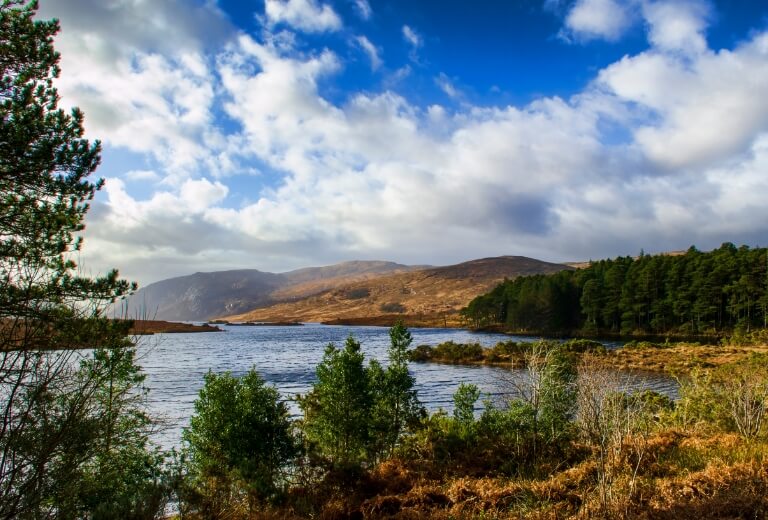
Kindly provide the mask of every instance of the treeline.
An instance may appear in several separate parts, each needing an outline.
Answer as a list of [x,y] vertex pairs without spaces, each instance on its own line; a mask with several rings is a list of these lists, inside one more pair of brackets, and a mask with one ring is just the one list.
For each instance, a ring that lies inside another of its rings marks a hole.
[[502,326],[509,330],[547,333],[618,334],[645,334],[718,335],[734,332],[748,332],[755,328],[765,328],[768,320],[768,257],[766,248],[737,247],[731,243],[726,243],[712,252],[702,252],[692,247],[683,255],[641,255],[637,258],[621,257],[593,262],[585,269],[517,278],[503,282],[487,294],[475,298],[461,313],[473,327]]

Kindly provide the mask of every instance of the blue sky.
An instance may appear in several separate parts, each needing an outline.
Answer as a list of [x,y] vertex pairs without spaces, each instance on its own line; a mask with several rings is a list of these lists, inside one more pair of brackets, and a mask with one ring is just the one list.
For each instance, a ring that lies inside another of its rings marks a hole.
[[59,17],[63,29],[55,42],[62,55],[62,75],[58,82],[63,106],[78,106],[85,111],[87,135],[105,144],[100,175],[107,180],[89,215],[82,264],[96,273],[117,266],[125,276],[143,283],[192,272],[244,267],[278,271],[355,259],[381,259],[420,264],[447,264],[480,257],[513,254],[563,261],[697,247],[708,249],[726,241],[765,246],[768,229],[768,177],[768,3],[743,0],[517,0],[513,1],[231,0],[41,0],[40,18]]

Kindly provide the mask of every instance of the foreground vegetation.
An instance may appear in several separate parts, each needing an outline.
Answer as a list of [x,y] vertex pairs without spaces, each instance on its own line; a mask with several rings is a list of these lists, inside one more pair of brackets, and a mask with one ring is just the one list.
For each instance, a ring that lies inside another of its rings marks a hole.
[[706,253],[691,247],[685,254],[627,257],[591,262],[587,268],[548,275],[528,276],[506,281],[487,294],[477,297],[462,312],[468,323],[477,328],[493,326],[513,331],[531,331],[540,333],[597,336],[614,334],[631,335],[721,336],[727,334],[748,332],[768,326],[768,250],[764,248],[737,247],[726,242],[719,249]]
[[629,376],[603,367],[596,355],[546,341],[527,345],[524,375],[510,371],[507,399],[501,403],[484,400],[477,386],[461,384],[454,393],[454,411],[427,415],[420,407],[404,358],[411,336],[400,325],[391,330],[390,365],[385,369],[374,360],[366,366],[357,342],[350,338],[342,350],[329,345],[312,391],[300,401],[304,417],[292,423],[278,397],[253,371],[239,380],[229,375],[208,375],[185,439],[188,458],[180,472],[182,516],[192,518],[675,518],[759,518],[768,514],[768,444],[765,413],[768,406],[768,356],[758,353],[713,369],[696,369],[683,381],[678,402],[649,391],[628,393]]

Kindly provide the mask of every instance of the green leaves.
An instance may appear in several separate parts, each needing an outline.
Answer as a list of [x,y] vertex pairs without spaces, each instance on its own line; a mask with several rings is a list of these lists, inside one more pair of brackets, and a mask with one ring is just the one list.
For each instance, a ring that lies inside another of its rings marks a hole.
[[737,247],[730,243],[725,243],[719,248],[705,254],[692,247],[684,254],[626,257],[597,261],[582,269],[551,274],[522,277],[504,282],[488,293],[475,298],[461,313],[475,327],[502,325],[512,330],[570,334],[578,331],[595,336],[602,333],[641,334],[717,335],[727,332],[745,333],[759,327],[768,327],[768,248]]
[[350,336],[346,341],[343,349],[337,349],[333,344],[327,345],[323,359],[316,369],[317,380],[311,392],[301,403],[305,413],[305,421],[304,426],[309,440],[316,443],[321,453],[340,465],[353,465],[365,460],[370,439],[369,427],[371,419],[373,400],[368,370],[363,366],[364,356],[360,348],[360,343]]
[[453,396],[454,404],[454,416],[455,420],[464,425],[471,425],[474,421],[474,412],[475,406],[481,395],[479,388],[475,384],[461,383]]
[[240,480],[247,486],[246,491],[256,499],[270,499],[278,494],[283,483],[282,472],[287,464],[298,454],[299,448],[286,405],[280,401],[278,392],[272,387],[268,386],[255,370],[251,369],[239,379],[230,373],[217,374],[210,372],[205,376],[205,383],[194,405],[195,411],[183,436],[189,448],[191,467],[194,478],[200,482],[213,478],[225,482]]
[[414,387],[415,382],[408,370],[408,349],[412,341],[411,335],[401,323],[390,329],[389,365],[385,368],[375,360],[365,367],[360,345],[352,336],[348,338],[343,349],[328,344],[323,360],[317,368],[317,381],[309,394],[300,401],[305,414],[304,429],[310,442],[314,443],[320,454],[339,466],[354,466],[366,461],[373,462],[383,455],[391,455],[403,435],[410,426],[414,426],[425,413],[418,400]]
[[[165,494],[150,476],[162,471],[162,458],[147,447],[147,434],[152,424],[142,407],[142,376],[134,358],[133,344],[125,338],[130,324],[104,319],[105,307],[135,286],[118,278],[116,270],[95,279],[78,273],[73,253],[80,249],[81,239],[75,237],[83,228],[90,201],[103,182],[88,180],[99,163],[100,146],[83,138],[83,114],[75,109],[69,114],[58,108],[58,96],[52,80],[59,75],[58,56],[52,41],[59,28],[57,21],[36,21],[37,2],[0,1],[0,397],[0,517],[88,517],[96,514],[96,506],[116,517],[154,516],[161,505],[156,501],[145,511],[139,503],[149,504],[147,492],[161,501]],[[78,365],[75,349],[96,348],[93,357]],[[116,468],[146,468],[147,474],[119,472]]]

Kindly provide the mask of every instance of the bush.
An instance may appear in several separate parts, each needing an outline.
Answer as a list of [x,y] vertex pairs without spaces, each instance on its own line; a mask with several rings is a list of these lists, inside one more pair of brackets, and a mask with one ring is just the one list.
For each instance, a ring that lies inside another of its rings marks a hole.
[[402,313],[406,312],[406,307],[399,303],[385,303],[380,306],[380,311],[388,313]]
[[367,288],[358,288],[356,289],[352,289],[346,292],[345,298],[350,300],[367,298],[370,294],[370,290]]
[[418,362],[425,362],[431,360],[434,354],[434,350],[431,346],[427,345],[420,345],[412,350],[408,351],[408,357],[409,361]]
[[481,345],[477,343],[469,344],[460,344],[452,341],[448,341],[440,344],[434,348],[432,355],[432,359],[451,363],[455,363],[473,361],[478,361],[483,359],[483,349]]
[[591,353],[602,354],[606,352],[605,346],[601,342],[585,339],[571,339],[563,343],[563,346],[566,351],[576,353]]
[[272,387],[267,386],[256,370],[252,369],[239,379],[228,372],[217,374],[210,372],[205,376],[205,383],[194,405],[195,411],[183,436],[190,456],[189,469],[193,487],[192,504],[198,506],[204,515],[215,516],[220,514],[223,506],[235,496],[246,495],[250,510],[257,502],[277,498],[284,483],[283,472],[290,461],[300,452],[286,405],[280,401],[278,392]]
[[512,341],[506,341],[502,342],[499,342],[493,347],[485,351],[485,359],[489,362],[521,362],[526,354],[530,352],[530,343],[519,343]]
[[702,423],[714,424],[724,430],[737,432],[747,438],[755,438],[762,434],[766,425],[766,415],[768,411],[768,356],[761,354],[753,354],[748,358],[719,367],[709,372],[694,371],[691,378],[682,382],[680,393],[680,401],[675,411],[675,417],[682,426],[690,426]]
[[308,439],[323,457],[339,467],[351,467],[356,466],[366,459],[370,440],[370,426],[373,402],[368,370],[364,365],[364,355],[361,351],[361,345],[350,335],[343,349],[338,349],[332,344],[327,345],[322,361],[316,368],[317,380],[309,394],[300,400],[300,405],[304,413],[303,427]]

